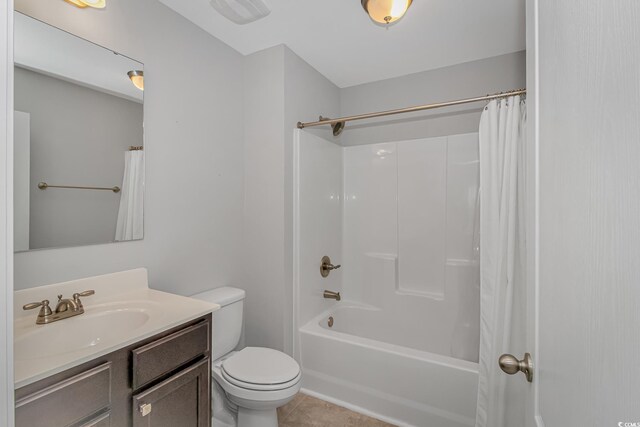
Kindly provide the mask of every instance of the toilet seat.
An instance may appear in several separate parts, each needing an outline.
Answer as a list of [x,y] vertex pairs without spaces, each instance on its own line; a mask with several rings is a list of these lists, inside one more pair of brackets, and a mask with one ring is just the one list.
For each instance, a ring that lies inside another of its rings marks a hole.
[[255,347],[247,347],[221,362],[220,371],[223,378],[231,384],[248,390],[261,391],[274,391],[287,389],[295,385],[300,381],[301,371],[297,362],[289,356],[279,351],[267,348]]
[[291,387],[298,383],[302,374],[299,374],[292,380],[285,383],[275,384],[263,384],[249,383],[237,380],[229,375],[222,369],[221,373],[224,379],[230,383],[238,387],[244,388],[248,390],[257,391],[274,391],[283,390]]

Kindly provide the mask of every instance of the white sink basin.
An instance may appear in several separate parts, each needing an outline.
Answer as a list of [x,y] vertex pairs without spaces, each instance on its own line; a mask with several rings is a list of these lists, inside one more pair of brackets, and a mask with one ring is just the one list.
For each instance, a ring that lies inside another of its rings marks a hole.
[[[156,290],[149,289],[146,269],[136,269],[16,291],[14,297],[14,385],[17,389],[112,352],[140,342],[146,339],[217,310],[218,305]],[[37,309],[28,311],[22,310],[22,306],[33,301],[50,300],[54,308],[56,295],[70,296],[84,290],[94,290],[95,294],[82,299],[85,313],[44,325],[36,325]]]
[[40,325],[16,337],[14,344],[16,354],[22,355],[25,360],[30,360],[57,356],[58,355],[82,351],[88,348],[117,341],[122,337],[123,331],[134,332],[146,324],[150,318],[149,308],[136,307],[132,308],[125,308],[112,305],[90,308],[83,314],[45,325]]

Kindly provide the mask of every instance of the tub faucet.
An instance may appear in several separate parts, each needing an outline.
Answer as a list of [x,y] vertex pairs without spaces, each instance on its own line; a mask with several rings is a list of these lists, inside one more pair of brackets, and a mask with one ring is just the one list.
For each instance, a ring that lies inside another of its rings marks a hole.
[[328,277],[331,271],[338,269],[342,266],[340,265],[333,265],[331,262],[330,258],[327,256],[323,256],[321,260],[321,264],[320,269],[321,276],[325,278]]
[[326,299],[335,299],[336,301],[340,301],[341,299],[341,297],[340,292],[336,292],[328,290],[325,290],[323,294],[323,297]]

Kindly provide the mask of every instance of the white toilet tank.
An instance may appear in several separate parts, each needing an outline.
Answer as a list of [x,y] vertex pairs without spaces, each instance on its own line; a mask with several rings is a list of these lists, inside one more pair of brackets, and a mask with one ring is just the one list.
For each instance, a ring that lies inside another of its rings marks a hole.
[[222,307],[213,313],[212,350],[212,358],[214,361],[222,357],[235,349],[240,340],[243,322],[243,301],[245,297],[245,291],[241,289],[230,287],[221,287],[215,289],[203,292],[192,296],[192,298],[217,304]]

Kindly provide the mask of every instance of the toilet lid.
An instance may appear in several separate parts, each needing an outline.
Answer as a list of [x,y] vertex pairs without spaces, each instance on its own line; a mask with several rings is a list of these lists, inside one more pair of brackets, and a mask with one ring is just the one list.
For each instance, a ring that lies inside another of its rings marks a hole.
[[255,347],[247,347],[222,362],[222,370],[230,377],[240,382],[259,385],[271,385],[287,383],[298,377],[300,373],[300,369],[298,363],[291,357],[279,351],[267,348]]

